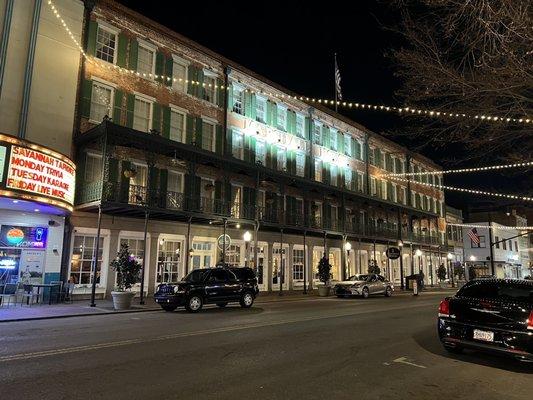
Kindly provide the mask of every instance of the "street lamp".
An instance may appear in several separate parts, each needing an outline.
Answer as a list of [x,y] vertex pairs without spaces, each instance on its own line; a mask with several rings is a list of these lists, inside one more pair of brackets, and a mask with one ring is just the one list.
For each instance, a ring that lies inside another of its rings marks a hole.
[[419,274],[422,273],[422,256],[423,252],[419,249],[418,248],[415,252],[415,255],[418,256],[419,262]]
[[451,275],[451,286],[454,287],[454,273],[452,265],[453,254],[452,253],[448,253],[447,256],[449,268],[449,272]]
[[248,258],[249,252],[248,247],[250,242],[252,238],[252,234],[248,231],[245,231],[243,235],[243,239],[245,242],[245,267],[248,267]]
[[472,255],[471,255],[469,259],[471,260],[469,261],[475,262],[477,260],[476,256]]
[[344,246],[344,248],[347,254],[347,265],[348,275],[350,275],[350,252],[352,248],[352,246],[350,242],[346,242]]

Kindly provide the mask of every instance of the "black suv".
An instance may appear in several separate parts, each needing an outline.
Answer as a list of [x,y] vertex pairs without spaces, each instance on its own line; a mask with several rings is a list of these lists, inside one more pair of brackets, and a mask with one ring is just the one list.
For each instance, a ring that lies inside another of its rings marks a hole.
[[166,311],[173,311],[179,306],[184,306],[190,312],[199,312],[204,304],[214,303],[223,308],[230,302],[239,302],[242,308],[248,308],[252,306],[255,299],[259,292],[256,275],[251,268],[217,268],[197,269],[190,272],[181,282],[160,284],[154,296],[155,301]]
[[440,304],[438,318],[438,331],[440,339],[446,349],[451,352],[460,352],[464,349],[472,349],[508,355],[524,361],[533,361],[533,281],[496,279],[476,279],[464,285],[455,296],[445,298]]

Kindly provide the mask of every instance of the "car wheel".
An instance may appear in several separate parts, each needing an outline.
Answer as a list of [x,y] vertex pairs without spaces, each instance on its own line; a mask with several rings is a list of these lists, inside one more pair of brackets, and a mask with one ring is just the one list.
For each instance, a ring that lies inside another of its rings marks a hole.
[[362,290],[362,297],[365,299],[369,297],[369,291],[367,287],[364,287]]
[[197,295],[193,295],[188,298],[185,308],[186,306],[187,311],[192,312],[199,312],[201,309],[203,305],[203,301],[201,297]]
[[241,307],[245,308],[249,308],[253,305],[254,299],[254,297],[252,293],[250,292],[246,292],[241,296],[240,303]]
[[168,312],[170,312],[174,311],[177,307],[178,306],[172,305],[161,305],[162,309]]
[[392,295],[392,288],[389,286],[388,285],[385,291],[385,297],[391,297]]
[[463,352],[463,348],[462,348],[458,346],[454,346],[444,345],[445,350],[449,352],[449,353],[456,354],[460,354]]
[[219,307],[222,308],[227,307],[225,306],[229,303],[225,302],[219,302],[215,304]]

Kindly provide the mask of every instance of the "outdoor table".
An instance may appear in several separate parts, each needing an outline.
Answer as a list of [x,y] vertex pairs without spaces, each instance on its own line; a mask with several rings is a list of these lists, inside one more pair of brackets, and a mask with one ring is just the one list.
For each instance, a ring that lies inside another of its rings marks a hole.
[[[33,287],[31,288],[36,287],[37,289],[37,299],[39,299],[40,295],[40,289],[43,288],[50,288],[49,299],[49,305],[51,305],[52,299],[52,294],[51,292],[53,287],[60,286],[60,284],[29,284]],[[44,299],[44,290],[43,292],[43,301]]]

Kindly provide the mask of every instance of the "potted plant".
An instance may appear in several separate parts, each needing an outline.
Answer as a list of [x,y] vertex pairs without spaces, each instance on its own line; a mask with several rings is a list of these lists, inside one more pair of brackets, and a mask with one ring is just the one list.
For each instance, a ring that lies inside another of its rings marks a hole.
[[446,268],[444,265],[445,264],[440,264],[437,270],[437,276],[439,280],[439,284],[441,288],[445,288],[445,281],[447,273]]
[[130,254],[128,245],[123,242],[115,260],[111,262],[110,266],[117,274],[117,284],[114,291],[111,292],[112,295],[114,308],[117,310],[129,309],[135,293],[131,291],[131,287],[139,281],[139,274],[142,266]]
[[324,297],[329,295],[330,289],[331,268],[333,268],[329,262],[328,258],[324,255],[319,262],[318,267],[318,277],[320,281],[323,285],[318,286],[319,295]]

